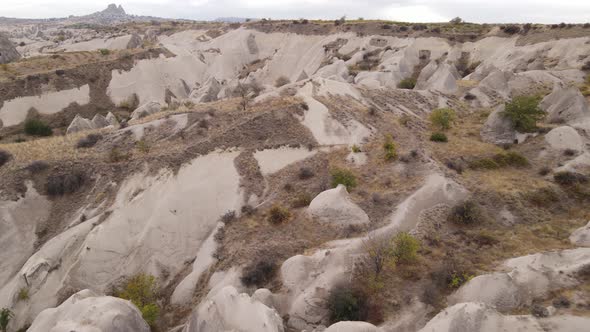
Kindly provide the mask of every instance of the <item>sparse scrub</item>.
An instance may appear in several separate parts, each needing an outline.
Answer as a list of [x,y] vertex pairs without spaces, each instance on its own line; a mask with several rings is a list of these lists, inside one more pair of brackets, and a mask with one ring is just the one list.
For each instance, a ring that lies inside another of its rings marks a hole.
[[480,224],[483,218],[481,208],[473,201],[470,200],[457,204],[451,211],[447,219],[451,223],[462,225],[469,225]]
[[446,134],[439,132],[435,132],[430,136],[430,140],[434,142],[448,142],[448,138],[447,138]]
[[27,301],[29,298],[29,289],[25,287],[21,287],[23,288],[20,288],[17,296],[18,301]]
[[14,316],[13,312],[10,309],[6,308],[2,308],[0,311],[0,330],[3,332],[7,332],[8,325],[10,321]]
[[414,89],[414,88],[416,84],[416,79],[414,78],[408,77],[410,78],[405,78],[400,81],[397,86],[401,89]]
[[351,151],[354,153],[360,153],[361,151],[360,147],[356,145],[354,145],[351,147]]
[[112,52],[108,49],[99,49],[99,53],[104,56],[106,56],[110,54]]
[[306,180],[311,178],[315,176],[314,171],[309,168],[303,167],[301,168],[300,168],[298,176],[300,180]]
[[275,87],[279,88],[292,82],[285,76],[281,76],[277,78],[275,82]]
[[555,174],[554,175],[554,179],[557,184],[564,186],[571,186],[588,182],[588,177],[582,174],[577,173],[568,171],[563,171]]
[[43,161],[35,161],[33,162],[27,166],[27,170],[33,174],[36,174],[41,172],[49,168],[49,164],[47,162]]
[[502,30],[506,33],[512,35],[517,33],[520,32],[521,29],[520,26],[516,25],[506,25]]
[[290,218],[291,214],[289,210],[277,204],[272,207],[269,211],[268,217],[268,221],[273,224],[280,224],[286,221]]
[[137,141],[135,145],[136,145],[137,150],[144,154],[148,154],[151,149],[150,145],[149,144],[145,139],[140,139],[142,140]]
[[344,185],[349,191],[357,186],[357,181],[355,176],[352,171],[346,169],[336,168],[331,171],[332,187],[336,187],[340,184]]
[[236,212],[232,210],[233,211],[227,211],[223,216],[222,214],[221,220],[223,223],[227,225],[230,224],[236,220]]
[[0,167],[1,167],[7,163],[12,157],[12,155],[6,151],[4,150],[0,150]]
[[49,136],[51,136],[53,132],[52,130],[47,124],[40,120],[36,119],[30,119],[26,121],[25,120],[24,131],[27,135],[44,137]]
[[312,200],[312,196],[307,193],[301,193],[293,200],[292,205],[293,208],[300,208],[309,206]]
[[448,286],[452,289],[456,289],[460,287],[464,284],[471,280],[474,276],[470,274],[466,273],[454,273],[451,275],[451,279]]
[[155,276],[144,274],[139,274],[132,277],[128,280],[126,282],[116,294],[117,297],[131,301],[139,310],[142,314],[142,316],[149,326],[153,326],[158,318],[160,310],[156,302],[158,291]]
[[383,145],[383,150],[384,148],[385,153],[384,160],[389,161],[393,160],[397,158],[397,149],[395,144],[390,134],[385,137],[385,141]]
[[394,268],[395,267],[396,259],[393,242],[390,237],[375,237],[370,235],[363,241],[363,245],[367,260],[366,264],[369,269],[371,276],[371,278],[378,281],[383,271]]
[[365,296],[359,292],[352,289],[348,286],[338,286],[331,290],[328,300],[328,306],[330,313],[330,321],[332,324],[340,321],[361,321],[366,320],[367,316],[363,308],[365,309],[367,300]]
[[252,263],[244,268],[242,275],[241,280],[244,285],[248,287],[254,286],[257,288],[264,287],[268,282],[272,280],[277,270],[277,266],[276,262],[272,259],[267,258],[263,257]]
[[98,142],[98,141],[102,139],[102,135],[98,134],[90,134],[80,139],[79,139],[76,145],[76,148],[89,148],[95,146]]
[[528,193],[525,196],[529,202],[537,206],[542,207],[547,207],[557,202],[559,202],[560,198],[556,191],[549,187],[541,188]]
[[512,123],[517,131],[524,132],[532,132],[537,128],[536,123],[545,117],[545,113],[539,106],[540,98],[536,96],[517,96],[505,104],[505,111],[503,112],[503,116],[507,117]]
[[397,234],[393,240],[394,245],[393,254],[396,258],[396,262],[399,263],[407,264],[415,262],[417,259],[417,253],[420,247],[420,242],[413,236],[406,232],[402,232]]
[[444,131],[450,129],[456,117],[454,110],[447,108],[434,109],[429,116],[429,118],[433,125],[439,129],[439,130]]
[[469,167],[473,169],[497,169],[505,167],[515,167],[519,168],[526,167],[529,165],[528,159],[517,152],[513,151],[499,153],[490,158],[483,158],[474,160],[469,163]]
[[130,159],[130,155],[131,154],[122,152],[118,147],[112,147],[108,154],[108,161],[112,163],[116,163],[129,160]]
[[86,176],[82,173],[78,171],[74,171],[67,174],[56,174],[51,175],[47,178],[46,185],[46,191],[49,196],[60,196],[73,193],[77,191],[82,187],[86,180]]

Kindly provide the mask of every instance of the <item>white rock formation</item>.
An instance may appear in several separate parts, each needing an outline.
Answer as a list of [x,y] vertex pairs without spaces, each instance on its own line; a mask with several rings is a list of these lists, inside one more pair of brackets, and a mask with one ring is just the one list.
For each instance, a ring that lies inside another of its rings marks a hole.
[[541,253],[509,259],[503,265],[510,272],[500,272],[477,276],[464,285],[449,297],[449,303],[476,302],[481,302],[502,310],[509,310],[530,305],[533,299],[546,295],[550,291],[579,284],[574,274],[590,262],[590,247],[569,250]]
[[20,59],[21,56],[10,39],[2,33],[0,33],[0,64],[4,64]]
[[569,239],[570,239],[571,243],[577,246],[582,247],[590,247],[590,223],[589,221],[587,225],[576,230],[572,233]]
[[107,121],[105,117],[99,114],[95,114],[95,115],[91,121],[93,126],[95,129],[102,128],[106,127],[110,125],[109,121]]
[[141,314],[137,308],[129,301],[107,296],[99,296],[89,290],[82,290],[69,298],[63,303],[56,308],[46,309],[38,315],[27,331],[30,332],[69,332],[73,331],[82,332],[126,332],[130,331],[139,332],[149,332],[150,329],[148,325],[143,319]]
[[361,225],[369,223],[369,218],[367,214],[351,200],[345,186],[341,184],[336,188],[324,191],[314,198],[311,202],[308,208],[308,212],[312,218],[314,218],[323,223],[328,223],[342,227],[354,225]]
[[564,150],[568,149],[577,152],[581,152],[584,147],[584,143],[583,139],[580,135],[574,128],[567,126],[562,126],[552,130],[545,135],[545,139],[551,148],[558,150]]
[[109,112],[105,118],[106,120],[109,124],[110,125],[116,128],[119,126],[119,122],[115,115],[111,112]]
[[367,322],[345,321],[341,321],[330,326],[322,332],[377,332],[380,330],[375,326]]
[[111,116],[110,120],[99,114],[95,115],[92,120],[84,118],[78,114],[76,115],[66,130],[66,134],[72,134],[78,132],[96,129],[104,128],[110,126],[112,121],[114,117],[111,112],[106,116]]
[[586,100],[577,87],[564,88],[556,87],[551,94],[547,95],[541,102],[541,106],[547,113],[547,120],[551,122],[557,122],[574,123],[590,116],[590,111]]
[[213,332],[230,331],[253,332],[284,332],[282,319],[275,310],[268,307],[244,293],[240,294],[234,287],[228,286],[203,301],[195,310],[183,332]]
[[517,133],[511,121],[502,115],[504,109],[503,105],[490,114],[482,128],[480,134],[483,141],[494,144],[513,144],[517,137]]
[[162,105],[158,102],[154,101],[150,101],[140,106],[132,112],[131,117],[132,120],[136,120],[161,111]]
[[218,100],[218,96],[221,91],[222,87],[219,81],[212,77],[211,77],[200,87],[196,90],[192,91],[188,98],[192,99],[195,103],[201,103],[210,102]]

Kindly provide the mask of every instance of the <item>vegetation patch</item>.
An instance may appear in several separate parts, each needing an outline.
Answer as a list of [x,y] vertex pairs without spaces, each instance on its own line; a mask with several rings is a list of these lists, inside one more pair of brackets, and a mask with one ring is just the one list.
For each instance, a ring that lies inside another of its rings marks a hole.
[[384,148],[385,154],[384,158],[387,162],[393,160],[397,158],[397,151],[396,146],[390,134],[385,137],[385,141],[383,145],[383,150]]
[[447,138],[446,134],[445,134],[441,132],[435,132],[430,136],[430,140],[434,142],[448,142],[448,138]]
[[158,318],[160,310],[156,302],[158,291],[155,276],[144,274],[139,274],[132,277],[128,280],[125,283],[115,295],[120,298],[131,301],[139,310],[142,314],[143,319],[151,326],[153,326]]
[[502,114],[511,121],[517,131],[522,132],[534,132],[537,128],[537,122],[543,119],[546,113],[539,107],[539,105],[541,98],[538,96],[517,96],[505,104],[505,109]]
[[51,136],[53,133],[52,129],[45,123],[42,121],[38,119],[30,119],[25,121],[24,130],[24,131],[27,135],[36,136],[42,137]]
[[12,157],[12,155],[6,151],[2,150],[0,150],[0,167],[1,167],[7,163]]
[[473,201],[469,200],[456,205],[452,210],[447,219],[450,222],[461,225],[469,225],[480,224],[483,219],[481,210],[477,203]]
[[469,163],[469,167],[473,169],[497,169],[507,167],[515,167],[520,168],[529,166],[529,161],[523,156],[517,152],[509,151],[510,152],[499,153],[495,155],[491,158],[482,158],[474,160]]
[[446,131],[446,130],[450,129],[456,117],[454,110],[447,108],[434,109],[429,116],[431,123],[437,128],[442,131]]
[[332,187],[336,187],[340,184],[344,185],[349,191],[357,186],[357,181],[355,176],[352,171],[346,169],[336,168],[331,171],[332,183]]
[[89,148],[94,146],[102,139],[102,135],[98,134],[90,134],[80,139],[79,139],[76,145],[76,148]]
[[417,253],[420,247],[420,242],[415,237],[410,234],[406,232],[401,232],[394,237],[393,242],[394,243],[393,254],[396,259],[396,263],[407,264],[412,263],[417,260]]
[[407,78],[405,78],[400,81],[397,86],[401,89],[414,89],[414,88],[416,85],[416,79],[411,77]]
[[2,308],[0,311],[0,331],[5,332],[7,332],[8,325],[10,321],[14,316],[13,312],[10,309],[6,308]]
[[79,190],[83,185],[85,183],[86,177],[84,173],[77,171],[65,174],[50,175],[47,179],[46,184],[46,190],[48,195],[53,196],[60,196],[73,193]]
[[342,321],[365,321],[368,317],[366,310],[363,309],[367,307],[367,299],[365,295],[358,291],[353,290],[352,287],[346,286],[336,286],[330,293],[328,300],[328,306],[330,313],[330,320],[331,324]]
[[244,285],[248,287],[254,286],[258,288],[263,287],[272,280],[276,273],[277,269],[277,265],[274,260],[262,258],[246,266],[242,274],[241,280]]
[[286,208],[279,205],[275,205],[269,210],[268,221],[273,224],[278,224],[282,223],[286,221],[290,218],[291,214],[289,210]]

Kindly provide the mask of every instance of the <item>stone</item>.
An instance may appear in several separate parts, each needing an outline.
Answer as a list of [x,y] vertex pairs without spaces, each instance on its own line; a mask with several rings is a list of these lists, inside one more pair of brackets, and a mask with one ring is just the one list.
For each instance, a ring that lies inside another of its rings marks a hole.
[[118,121],[116,116],[111,112],[109,112],[106,117],[107,122],[111,125],[115,127],[118,127],[119,125],[119,121]]
[[18,60],[21,56],[10,39],[6,36],[0,32],[0,64],[4,64]]
[[577,246],[584,247],[590,247],[590,222],[587,222],[589,223],[585,226],[574,231],[569,238],[571,243]]
[[94,129],[94,125],[92,121],[84,118],[77,114],[68,127],[66,131],[66,134],[70,134],[83,131]]
[[159,102],[153,101],[151,101],[144,104],[133,111],[131,115],[131,119],[134,120],[140,119],[147,116],[161,111],[162,106]]
[[550,146],[552,148],[556,150],[572,150],[577,152],[581,152],[584,147],[584,142],[582,138],[578,132],[573,128],[569,126],[562,126],[551,130],[550,132],[545,135],[545,140]]
[[577,87],[572,87],[566,88],[556,87],[553,92],[545,97],[540,104],[540,107],[547,112],[547,116],[546,120],[553,123],[574,123],[590,115],[588,104],[585,98]]
[[308,208],[308,213],[314,218],[323,223],[329,223],[338,226],[363,225],[369,223],[369,218],[367,214],[351,200],[345,186],[341,184],[336,188],[328,190],[321,193],[313,199]]
[[502,115],[505,107],[501,106],[491,113],[483,126],[480,133],[482,140],[489,143],[500,145],[501,144],[513,144],[517,138],[517,133],[513,125],[510,120]]

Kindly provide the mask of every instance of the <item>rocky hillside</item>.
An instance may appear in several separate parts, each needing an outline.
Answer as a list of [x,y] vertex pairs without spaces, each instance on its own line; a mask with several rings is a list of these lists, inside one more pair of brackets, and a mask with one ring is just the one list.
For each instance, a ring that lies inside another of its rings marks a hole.
[[241,24],[178,22],[131,23],[102,28],[10,26],[10,37],[22,56],[0,68],[0,309],[8,331],[235,331],[425,331],[585,331],[590,324],[590,108],[590,26],[420,24],[296,20],[287,22],[258,21]]

